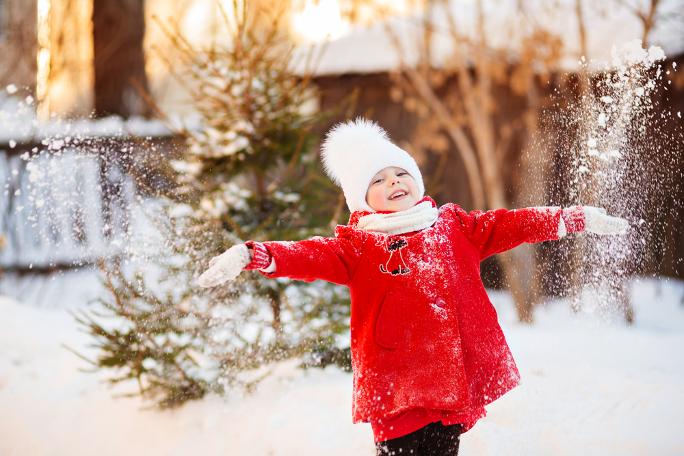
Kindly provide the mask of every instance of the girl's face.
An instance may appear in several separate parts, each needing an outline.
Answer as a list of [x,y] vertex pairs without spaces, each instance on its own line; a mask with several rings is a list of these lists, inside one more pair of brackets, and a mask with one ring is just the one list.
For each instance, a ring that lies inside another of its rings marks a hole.
[[376,211],[400,211],[408,209],[414,206],[418,201],[418,188],[412,176],[402,168],[391,166],[383,169],[374,175],[370,182],[366,195],[366,201],[371,208]]

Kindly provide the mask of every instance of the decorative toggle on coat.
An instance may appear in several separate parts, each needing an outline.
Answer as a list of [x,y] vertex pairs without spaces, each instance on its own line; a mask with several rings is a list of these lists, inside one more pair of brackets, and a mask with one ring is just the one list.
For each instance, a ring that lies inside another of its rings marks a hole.
[[353,400],[353,421],[376,421],[395,416],[404,411],[417,408],[450,411],[477,410],[497,399],[519,383],[519,373],[480,277],[480,263],[484,258],[522,244],[557,239],[562,209],[552,207],[467,212],[451,202],[440,207],[437,221],[429,228],[399,235],[390,235],[357,229],[354,224],[367,212],[353,212],[347,225],[336,226],[334,238],[316,237],[301,241],[277,241],[264,243],[275,260],[276,271],[272,273],[261,272],[268,277],[286,277],[307,281],[322,279],[349,287],[351,295],[351,347],[354,391]]

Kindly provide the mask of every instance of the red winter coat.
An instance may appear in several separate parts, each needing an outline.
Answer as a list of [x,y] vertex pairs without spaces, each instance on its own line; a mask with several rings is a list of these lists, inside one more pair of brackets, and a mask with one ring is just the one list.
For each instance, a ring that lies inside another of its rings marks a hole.
[[484,258],[522,244],[558,239],[560,208],[535,208],[466,212],[456,204],[445,204],[439,210],[439,217],[433,226],[419,231],[398,235],[389,235],[357,229],[354,225],[365,212],[353,212],[348,225],[338,225],[332,238],[316,237],[301,241],[264,242],[275,260],[276,272],[263,274],[268,277],[286,277],[308,281],[322,279],[349,287],[351,296],[351,348],[353,375],[353,422],[375,422],[411,409],[425,409],[449,411],[479,410],[519,384],[519,373],[480,277],[480,263]]

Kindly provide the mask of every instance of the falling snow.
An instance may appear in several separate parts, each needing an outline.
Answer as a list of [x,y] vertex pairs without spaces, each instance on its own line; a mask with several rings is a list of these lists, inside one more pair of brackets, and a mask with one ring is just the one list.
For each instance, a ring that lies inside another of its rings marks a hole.
[[[578,129],[583,140],[571,147],[568,158],[573,171],[569,186],[562,190],[571,197],[572,203],[603,207],[611,214],[633,220],[643,219],[646,210],[651,210],[663,202],[664,184],[654,176],[665,175],[677,167],[668,164],[674,160],[673,152],[663,148],[662,144],[675,143],[678,139],[671,133],[661,130],[658,116],[662,115],[654,104],[653,94],[665,84],[661,63],[665,56],[662,50],[656,46],[643,50],[638,39],[612,49],[612,64],[615,70],[596,78],[596,92],[589,92],[578,102],[564,122],[569,130]],[[599,298],[604,313],[623,312],[627,297],[621,284],[638,266],[640,252],[648,241],[646,231],[634,226],[626,236],[597,237],[585,236],[577,240],[577,251],[569,261],[573,261],[577,272],[573,279],[575,287],[590,286],[601,291]],[[649,156],[658,163],[645,168],[643,163]],[[654,134],[660,135],[657,142],[649,138]],[[653,148],[659,149],[654,155]]]

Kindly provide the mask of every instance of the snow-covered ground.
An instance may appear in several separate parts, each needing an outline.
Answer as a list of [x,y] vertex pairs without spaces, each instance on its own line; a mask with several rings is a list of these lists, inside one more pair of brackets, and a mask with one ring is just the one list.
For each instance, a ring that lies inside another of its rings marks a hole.
[[[374,455],[370,426],[351,424],[351,376],[336,369],[303,371],[284,363],[252,396],[210,397],[173,411],[157,411],[138,399],[112,397],[134,387],[110,389],[102,382],[104,375],[80,372],[87,365],[65,349],[64,345],[86,352],[89,337],[79,330],[67,310],[81,304],[57,301],[68,297],[45,288],[53,305],[39,305],[28,295],[24,303],[0,296],[0,456],[44,455],[187,455]],[[562,300],[538,309],[536,325],[529,327],[515,323],[514,312],[506,293],[492,293],[506,334],[521,369],[523,383],[489,408],[489,415],[462,437],[461,455],[684,455],[684,355],[684,282],[645,279],[632,286],[637,321],[633,328],[602,317],[588,302],[584,312],[574,315]],[[73,280],[63,290],[77,289]],[[79,281],[89,282],[82,271]]]

